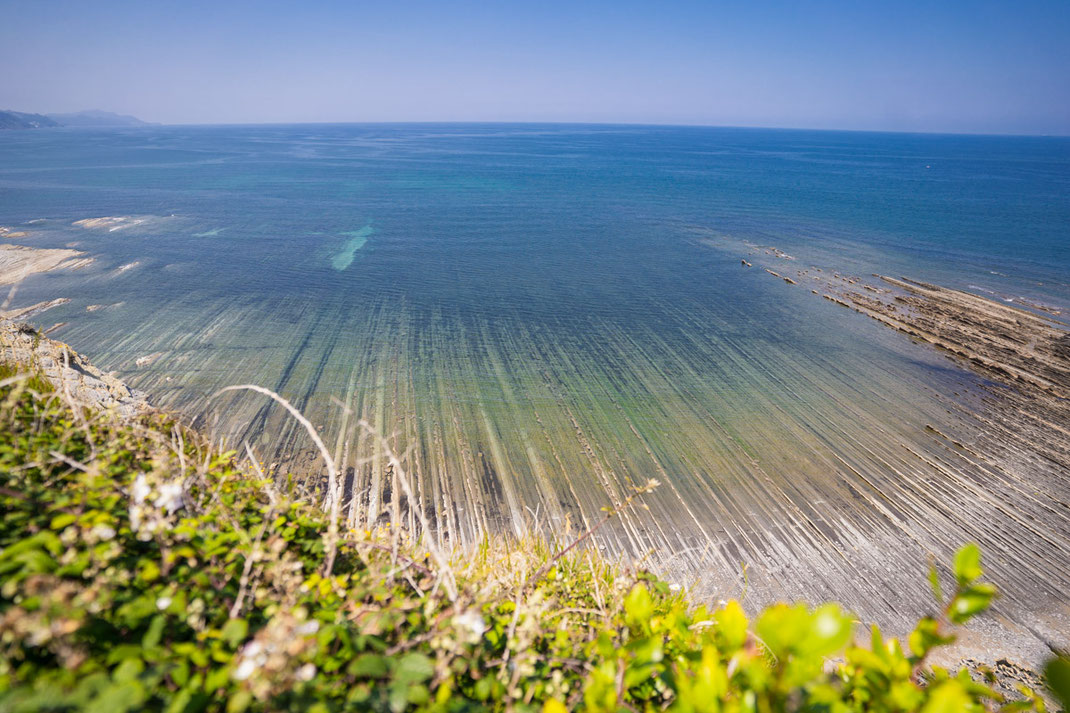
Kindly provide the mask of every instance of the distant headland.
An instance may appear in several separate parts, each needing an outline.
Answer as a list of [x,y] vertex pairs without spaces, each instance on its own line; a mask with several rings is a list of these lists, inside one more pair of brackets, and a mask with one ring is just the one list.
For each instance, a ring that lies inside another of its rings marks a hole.
[[90,110],[71,113],[49,114],[40,114],[26,113],[0,109],[0,130],[36,129],[41,128],[68,127],[90,128],[147,126],[152,125],[133,116],[97,110]]

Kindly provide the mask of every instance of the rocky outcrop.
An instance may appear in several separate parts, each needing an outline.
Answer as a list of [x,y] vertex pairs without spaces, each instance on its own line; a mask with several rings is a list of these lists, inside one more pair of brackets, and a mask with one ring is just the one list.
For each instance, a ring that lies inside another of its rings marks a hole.
[[30,325],[3,319],[0,323],[0,360],[34,367],[53,384],[57,392],[67,396],[75,402],[115,412],[121,417],[128,418],[152,410],[144,393],[132,390],[120,380],[101,371],[67,345],[41,335]]
[[852,282],[829,283],[828,299],[866,315],[921,342],[931,344],[991,381],[985,414],[989,419],[989,435],[996,441],[1034,454],[1063,470],[1070,473],[1070,331],[1056,318],[961,291],[912,280],[875,275],[885,286],[857,285]]
[[8,285],[15,284],[31,274],[49,271],[55,269],[66,269],[71,270],[83,268],[93,262],[93,258],[78,250],[37,248],[10,244],[0,244],[0,285]]
[[[988,394],[978,415],[986,421],[987,438],[999,451],[1025,453],[1063,471],[1070,472],[1070,333],[1066,324],[1056,319],[1057,309],[1020,298],[999,300],[906,278],[895,278],[874,274],[872,285],[860,277],[813,269],[797,271],[798,276],[822,283],[823,291],[811,290],[836,304],[857,311],[920,342],[930,344],[989,381],[985,387]],[[771,247],[765,252],[783,258],[785,253]],[[765,268],[770,275],[792,282],[775,271]]]

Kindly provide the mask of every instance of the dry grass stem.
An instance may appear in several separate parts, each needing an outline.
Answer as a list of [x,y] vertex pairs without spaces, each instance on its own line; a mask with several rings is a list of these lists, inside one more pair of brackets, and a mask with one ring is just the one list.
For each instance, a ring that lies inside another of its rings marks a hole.
[[329,529],[327,537],[327,556],[324,567],[325,576],[330,576],[337,553],[339,533],[338,523],[340,514],[341,502],[340,486],[337,469],[334,461],[314,426],[304,415],[285,399],[273,391],[257,385],[246,384],[227,387],[217,392],[212,398],[231,391],[250,390],[267,396],[283,406],[306,430],[318,449],[326,465],[328,473],[328,487],[327,510],[329,510]]

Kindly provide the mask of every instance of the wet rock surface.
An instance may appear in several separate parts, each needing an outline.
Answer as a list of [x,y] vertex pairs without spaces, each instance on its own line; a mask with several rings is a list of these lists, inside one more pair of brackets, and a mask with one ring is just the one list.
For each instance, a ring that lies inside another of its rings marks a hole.
[[986,388],[991,397],[987,406],[992,440],[1030,452],[1070,475],[1070,331],[1053,317],[968,293],[912,280],[876,275],[878,286],[841,281],[840,285],[829,283],[830,293],[824,296],[925,343],[931,344],[991,381]]
[[1067,555],[1070,544],[1070,330],[1055,307],[978,288],[980,295],[902,277],[852,275],[826,267],[791,265],[781,250],[750,245],[749,258],[780,280],[789,264],[794,278],[813,294],[868,317],[944,354],[959,369],[972,373],[977,381],[947,396],[948,419],[930,421],[924,429],[934,442],[944,444],[944,453],[926,453],[901,440],[900,446],[916,456],[925,477],[872,484],[883,506],[900,513],[925,510],[944,513],[944,518],[918,517],[910,527],[910,536],[931,539],[968,536],[982,544],[988,574],[1003,594],[991,615],[975,621],[939,663],[951,669],[969,668],[976,677],[990,677],[1001,691],[1013,696],[1020,685],[1040,689],[1036,672],[1053,652],[1067,649],[1070,626],[1070,560]]

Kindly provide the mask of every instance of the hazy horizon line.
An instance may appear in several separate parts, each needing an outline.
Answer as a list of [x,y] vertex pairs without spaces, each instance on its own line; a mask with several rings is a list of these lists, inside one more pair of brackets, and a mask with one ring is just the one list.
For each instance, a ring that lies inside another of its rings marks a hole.
[[[525,120],[330,120],[310,121],[168,122],[147,121],[129,111],[108,112],[112,114],[130,116],[146,122],[148,126],[80,127],[46,127],[57,128],[94,130],[113,128],[196,127],[286,126],[322,125],[326,126],[355,125],[519,125],[598,126],[730,129],[859,133],[946,136],[971,136],[1053,138],[1070,138],[1070,133],[1004,132],[958,130],[920,130],[762,125],[673,122],[607,121]],[[93,111],[107,111],[95,109],[91,110],[40,112],[20,112],[46,115],[75,114]],[[18,111],[11,108],[3,111]]]

